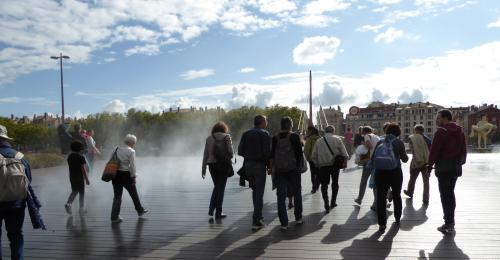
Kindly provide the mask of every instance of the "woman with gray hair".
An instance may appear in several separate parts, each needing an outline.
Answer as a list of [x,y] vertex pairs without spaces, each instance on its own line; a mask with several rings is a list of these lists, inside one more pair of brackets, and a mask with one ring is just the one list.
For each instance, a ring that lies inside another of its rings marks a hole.
[[127,190],[133,201],[135,208],[139,216],[142,216],[148,212],[148,210],[143,208],[140,201],[136,187],[136,177],[135,154],[135,150],[133,149],[137,141],[136,135],[128,134],[124,139],[124,145],[117,147],[115,152],[120,163],[119,168],[115,177],[112,181],[114,192],[114,196],[111,215],[111,219],[112,223],[118,223],[122,222],[122,218],[120,218],[121,199],[124,187]]

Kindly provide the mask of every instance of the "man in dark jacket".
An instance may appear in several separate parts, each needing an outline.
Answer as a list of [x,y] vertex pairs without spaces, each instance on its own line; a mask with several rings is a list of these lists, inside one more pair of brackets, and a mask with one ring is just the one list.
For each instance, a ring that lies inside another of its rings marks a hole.
[[269,133],[265,129],[267,126],[267,120],[265,116],[261,115],[257,115],[254,119],[254,128],[247,131],[242,135],[240,143],[238,147],[238,155],[243,156],[245,173],[252,189],[252,196],[254,208],[252,229],[257,230],[265,226],[262,215],[263,203],[263,198],[266,181],[266,172],[268,168],[271,152],[271,138]]
[[454,217],[456,203],[454,191],[457,180],[462,174],[462,165],[465,164],[467,154],[465,136],[461,127],[452,121],[452,113],[448,110],[442,110],[437,113],[436,122],[439,127],[434,136],[431,147],[429,157],[428,170],[429,174],[432,170],[433,165],[435,165],[435,174],[438,179],[445,224],[437,229],[444,234],[454,231],[455,220]]
[[297,172],[301,162],[303,160],[302,143],[298,134],[291,132],[294,123],[290,117],[283,117],[281,120],[281,132],[272,138],[272,149],[271,154],[273,171],[277,188],[277,198],[278,214],[281,224],[281,229],[285,231],[288,227],[288,218],[286,206],[286,200],[288,189],[291,189],[290,194],[292,194],[294,199],[294,212],[296,224],[302,224],[302,206],[301,183],[301,174]]
[[[1,225],[3,221],[5,224],[5,228],[7,232],[7,236],[10,242],[11,256],[12,259],[24,259],[23,253],[24,239],[22,232],[22,230],[25,214],[25,209],[27,204],[27,200],[20,200],[16,201],[0,201],[0,239],[1,237]],[[7,129],[2,125],[0,125],[0,155],[6,158],[22,158],[22,154],[13,149],[8,141],[13,141],[7,134]],[[31,182],[31,170],[29,164],[25,159],[20,159],[25,169],[24,172],[29,181]],[[28,187],[29,192],[28,197],[32,199],[39,208],[40,206],[38,201],[30,184]],[[0,244],[0,259],[2,254]]]

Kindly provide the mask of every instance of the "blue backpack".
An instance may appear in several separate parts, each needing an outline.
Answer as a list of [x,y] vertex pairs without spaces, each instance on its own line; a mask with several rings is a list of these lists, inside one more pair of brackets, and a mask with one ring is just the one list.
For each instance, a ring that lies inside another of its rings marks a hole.
[[396,138],[386,138],[380,141],[378,145],[377,145],[373,154],[372,162],[373,164],[373,168],[377,170],[393,170],[397,168],[399,164],[398,160],[394,153],[393,142]]

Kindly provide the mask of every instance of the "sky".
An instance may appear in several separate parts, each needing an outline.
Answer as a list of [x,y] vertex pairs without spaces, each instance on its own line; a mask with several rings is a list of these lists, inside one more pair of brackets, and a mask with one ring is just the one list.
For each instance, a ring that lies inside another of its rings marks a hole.
[[0,8],[0,116],[43,114],[61,114],[59,62],[49,57],[63,53],[71,58],[63,61],[65,109],[67,115],[77,117],[104,112],[125,112],[131,108],[158,112],[179,107],[221,107],[229,109],[247,105],[268,106],[276,104],[307,108],[309,69],[313,77],[314,106],[341,106],[344,112],[352,105],[365,106],[372,101],[405,103],[427,101],[445,106],[466,106],[487,103],[500,104],[500,0],[317,0],[311,1],[289,0],[203,0],[128,0],[60,1],[40,0],[1,0]]

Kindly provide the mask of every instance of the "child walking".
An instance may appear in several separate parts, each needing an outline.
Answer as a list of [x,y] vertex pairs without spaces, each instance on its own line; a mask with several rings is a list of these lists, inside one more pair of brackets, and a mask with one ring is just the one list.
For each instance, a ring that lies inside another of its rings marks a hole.
[[71,215],[72,213],[72,203],[78,193],[79,197],[80,214],[85,214],[86,212],[84,205],[85,184],[89,185],[90,184],[86,169],[86,165],[87,163],[84,156],[81,153],[84,147],[80,141],[73,141],[70,146],[72,152],[67,159],[70,174],[69,175],[71,186],[72,191],[65,206],[66,212]]

